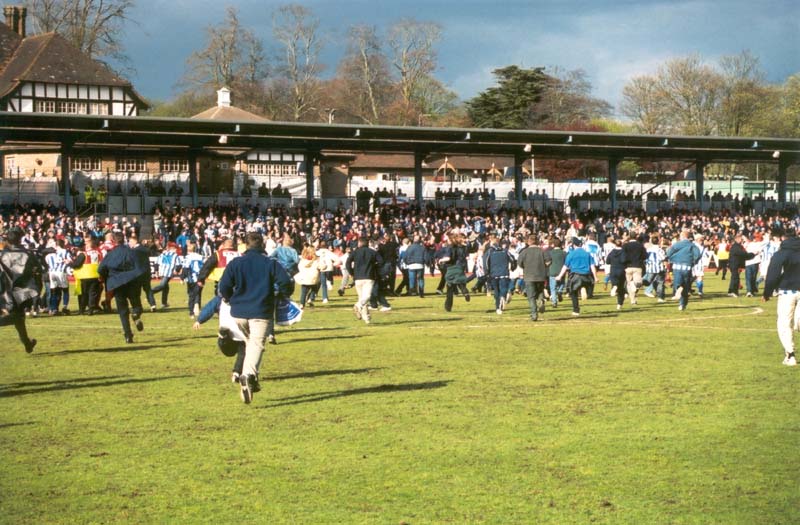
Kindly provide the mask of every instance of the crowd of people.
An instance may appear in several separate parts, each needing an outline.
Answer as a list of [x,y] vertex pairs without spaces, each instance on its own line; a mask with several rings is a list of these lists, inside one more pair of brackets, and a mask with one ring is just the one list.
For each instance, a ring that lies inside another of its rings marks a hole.
[[[17,285],[28,292],[6,298],[1,312],[15,325],[28,352],[37,344],[24,330],[25,315],[64,315],[70,313],[70,280],[74,279],[79,314],[94,315],[111,311],[113,299],[126,343],[133,342],[133,329],[143,330],[142,294],[151,310],[169,306],[169,286],[180,278],[187,288],[189,317],[199,322],[227,310],[228,328],[220,332],[222,346],[236,333],[245,356],[234,377],[242,386],[242,398],[248,403],[256,389],[259,358],[252,357],[265,342],[276,344],[273,321],[276,300],[296,296],[300,309],[312,308],[319,297],[324,305],[334,290],[341,296],[352,286],[358,295],[352,310],[357,319],[370,324],[373,311],[391,311],[390,298],[403,294],[426,298],[426,279],[433,279],[436,294],[444,296],[444,310],[451,311],[458,295],[468,302],[476,293],[493,296],[493,310],[500,316],[516,294],[528,298],[531,322],[541,320],[547,304],[556,309],[568,295],[575,317],[597,292],[600,282],[616,299],[617,309],[636,304],[643,295],[661,303],[674,297],[680,310],[686,310],[690,297],[704,297],[703,277],[710,266],[729,281],[728,295],[770,298],[799,292],[785,286],[768,271],[782,245],[791,244],[800,222],[798,215],[756,215],[725,211],[699,212],[669,211],[652,214],[629,210],[615,214],[593,211],[575,214],[526,210],[445,209],[383,206],[375,213],[346,209],[214,207],[156,209],[151,233],[144,239],[139,218],[76,216],[52,205],[5,208],[0,219],[11,260],[2,268],[11,281],[3,287],[9,294]],[[266,292],[263,282],[241,297],[242,282],[253,279],[262,269],[272,276]],[[784,332],[785,364],[794,364],[793,346]],[[271,261],[268,266],[253,253]],[[336,289],[334,275],[342,276]]]

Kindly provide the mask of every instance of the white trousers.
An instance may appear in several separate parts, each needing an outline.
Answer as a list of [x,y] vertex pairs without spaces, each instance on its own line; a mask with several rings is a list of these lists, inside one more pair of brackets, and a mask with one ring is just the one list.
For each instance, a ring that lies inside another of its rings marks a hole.
[[777,300],[777,330],[780,341],[786,354],[794,353],[795,347],[793,336],[793,332],[800,327],[800,308],[797,307],[800,303],[800,293],[779,293]]
[[250,319],[234,318],[239,329],[246,338],[245,358],[242,373],[244,375],[257,375],[259,370],[262,357],[267,337],[271,330],[272,319]]
[[369,319],[368,309],[374,281],[369,279],[357,279],[355,282],[355,287],[358,297],[356,305],[362,313],[362,315]]

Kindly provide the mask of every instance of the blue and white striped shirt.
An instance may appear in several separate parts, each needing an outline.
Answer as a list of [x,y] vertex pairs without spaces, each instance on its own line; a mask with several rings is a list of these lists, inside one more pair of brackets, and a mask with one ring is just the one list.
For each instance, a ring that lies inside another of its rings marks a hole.
[[647,248],[646,273],[651,274],[657,274],[666,270],[665,263],[666,255],[663,249],[658,246],[651,246]]
[[183,262],[183,267],[186,271],[185,275],[188,283],[196,283],[203,261],[202,255],[196,252],[185,255]]
[[172,277],[178,260],[178,254],[174,251],[165,251],[158,257],[158,271],[160,277]]
[[64,248],[59,248],[53,253],[48,254],[45,259],[48,268],[51,273],[64,273],[66,270],[66,266],[70,259],[69,254]]

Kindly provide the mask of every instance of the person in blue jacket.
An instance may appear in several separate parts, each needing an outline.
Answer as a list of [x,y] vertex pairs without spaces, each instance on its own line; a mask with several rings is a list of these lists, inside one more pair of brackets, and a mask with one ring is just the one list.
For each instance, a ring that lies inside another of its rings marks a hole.
[[698,246],[689,238],[691,233],[687,230],[682,230],[680,234],[679,241],[670,247],[666,254],[667,259],[672,263],[673,281],[676,290],[681,290],[678,310],[685,310],[688,304],[689,295],[692,279],[692,267],[697,264],[702,255]]
[[763,291],[762,301],[766,302],[772,297],[773,293],[777,293],[777,326],[779,339],[784,349],[784,357],[783,364],[787,366],[796,366],[797,362],[795,354],[794,329],[800,297],[800,239],[793,228],[788,228],[783,232],[777,232],[773,234],[782,233],[783,240],[778,251],[772,257],[769,264]]
[[133,336],[129,316],[129,312],[137,330],[141,332],[144,328],[141,319],[142,312],[141,297],[141,277],[147,272],[147,268],[142,267],[143,261],[131,247],[125,243],[124,233],[120,232],[113,232],[113,239],[116,247],[108,253],[99,265],[98,272],[105,282],[107,290],[113,291],[118,313],[123,330],[126,343],[133,343]]
[[251,403],[254,391],[258,391],[258,373],[266,339],[273,329],[275,304],[275,293],[289,297],[293,290],[293,281],[281,264],[266,255],[262,236],[254,231],[246,235],[246,250],[243,255],[229,262],[218,284],[219,295],[231,305],[231,315],[246,339],[245,360],[240,378],[241,396],[244,403]]

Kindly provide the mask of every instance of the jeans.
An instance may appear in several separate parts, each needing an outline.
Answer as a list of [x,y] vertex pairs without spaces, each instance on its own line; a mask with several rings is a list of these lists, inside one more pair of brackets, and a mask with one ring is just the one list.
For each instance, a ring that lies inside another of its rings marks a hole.
[[691,270],[673,270],[673,278],[674,282],[673,284],[676,290],[681,288],[681,293],[679,301],[680,306],[685,307],[688,305],[689,293],[692,281]]
[[537,321],[539,312],[544,312],[545,299],[544,294],[544,289],[545,283],[542,281],[525,281],[525,289],[530,309],[530,318]]
[[424,269],[408,269],[409,277],[409,289],[413,294],[415,290],[420,296],[424,296]]
[[307,302],[312,304],[316,293],[316,289],[321,285],[319,283],[315,285],[301,285],[300,302],[301,307],[305,307]]
[[51,288],[50,293],[50,302],[49,306],[50,312],[57,312],[63,295],[63,307],[67,308],[69,301],[69,288]]
[[169,288],[169,284],[171,279],[169,276],[164,276],[159,284],[151,289],[150,295],[152,300],[147,301],[151,304],[155,304],[155,299],[154,295],[159,292],[162,294],[161,301],[161,305],[165,307],[168,303]]
[[549,288],[551,297],[550,298],[552,303],[554,307],[558,305],[558,295],[563,294],[564,284],[562,283],[557,283],[555,276],[549,276]]
[[495,302],[495,308],[500,310],[501,299],[504,299],[507,295],[509,291],[510,281],[509,277],[505,276],[506,277],[492,277],[491,280],[493,285]]
[[198,312],[201,306],[201,301],[202,287],[197,283],[187,283],[188,307],[190,315],[194,315],[195,314],[194,310],[196,305]]
[[758,290],[758,286],[757,282],[758,276],[758,264],[747,265],[745,271],[745,278],[746,292],[757,296]]

